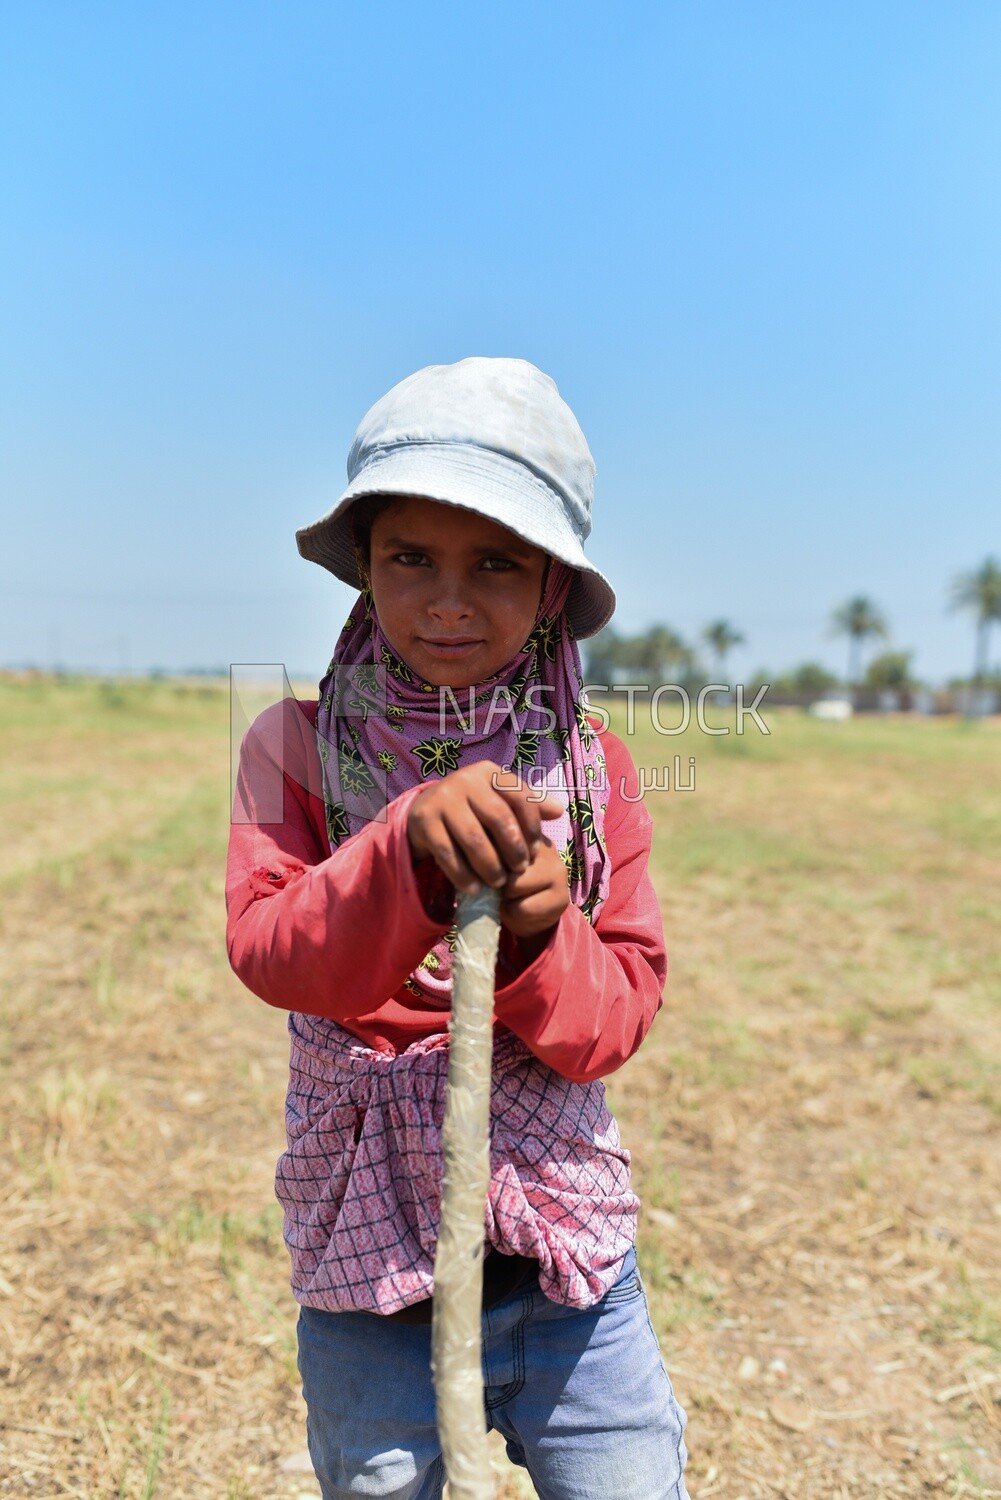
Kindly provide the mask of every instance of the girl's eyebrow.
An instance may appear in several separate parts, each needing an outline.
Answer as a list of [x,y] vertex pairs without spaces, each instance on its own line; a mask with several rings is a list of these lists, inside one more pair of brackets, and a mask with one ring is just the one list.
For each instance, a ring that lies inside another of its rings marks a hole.
[[[474,545],[470,550],[480,555],[496,555],[502,553],[509,553],[527,560],[533,555],[533,550],[526,544],[504,542],[499,544]],[[422,541],[395,536],[382,538],[381,546],[389,549],[430,553],[435,550],[434,546]]]

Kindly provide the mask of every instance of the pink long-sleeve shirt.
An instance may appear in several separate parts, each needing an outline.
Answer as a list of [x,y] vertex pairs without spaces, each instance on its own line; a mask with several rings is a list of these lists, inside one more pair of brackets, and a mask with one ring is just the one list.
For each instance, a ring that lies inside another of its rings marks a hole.
[[[244,740],[227,869],[228,950],[235,972],[265,1002],[288,1011],[292,1050],[287,1111],[288,1149],[278,1163],[277,1190],[283,1205],[296,1297],[312,1306],[392,1312],[431,1295],[440,1197],[440,1135],[447,1052],[447,1011],[408,986],[408,977],[454,920],[454,892],[432,861],[413,862],[405,826],[417,787],[391,801],[384,816],[330,852],[315,739],[315,702],[287,701],[261,715]],[[661,1003],[667,961],[659,908],[648,871],[652,819],[639,797],[636,770],[622,741],[602,732],[609,787],[604,833],[611,869],[610,891],[591,926],[576,906],[567,907],[537,957],[527,963],[513,935],[503,932],[496,979],[490,1190],[484,1232],[493,1248],[538,1259],[542,1289],[555,1300],[587,1307],[605,1293],[634,1237],[637,1201],[629,1189],[628,1162],[599,1082],[638,1049]]]

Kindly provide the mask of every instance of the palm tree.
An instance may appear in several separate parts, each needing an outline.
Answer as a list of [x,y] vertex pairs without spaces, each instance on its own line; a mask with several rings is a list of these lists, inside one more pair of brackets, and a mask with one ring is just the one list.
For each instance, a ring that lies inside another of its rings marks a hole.
[[703,638],[713,652],[718,676],[722,678],[727,654],[733,648],[744,643],[745,637],[727,621],[721,618],[707,626],[703,632]]
[[635,671],[644,674],[651,682],[667,680],[672,673],[679,675],[689,670],[692,663],[692,652],[682,637],[670,627],[662,624],[652,626],[643,635],[626,640],[624,656],[626,664]]
[[606,627],[587,643],[587,672],[590,680],[616,683],[623,674],[628,681],[637,682],[645,678],[651,683],[662,679],[673,671],[683,673],[692,670],[693,653],[682,637],[668,625],[654,625],[640,635],[621,636],[610,626]]
[[913,651],[902,651],[886,650],[870,662],[865,675],[865,685],[869,688],[894,692],[901,692],[914,686],[910,668]]
[[862,643],[870,637],[885,638],[889,631],[884,617],[875,604],[865,596],[855,596],[837,609],[832,616],[832,626],[834,633],[847,635],[849,639],[848,674],[848,685],[853,688],[857,684],[860,672]]
[[974,610],[976,621],[974,684],[980,684],[987,675],[988,661],[988,639],[991,623],[1001,622],[1001,565],[992,557],[988,557],[976,571],[959,575],[953,582],[951,594],[952,607]]

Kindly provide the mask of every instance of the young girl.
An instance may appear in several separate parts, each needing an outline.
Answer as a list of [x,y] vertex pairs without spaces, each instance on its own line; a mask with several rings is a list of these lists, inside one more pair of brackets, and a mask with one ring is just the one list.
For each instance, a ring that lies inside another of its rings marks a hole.
[[227,878],[228,944],[233,968],[255,994],[292,1014],[286,1150],[276,1172],[292,1265],[310,1451],[325,1500],[355,1495],[439,1500],[444,1481],[429,1363],[456,891],[487,883],[501,893],[491,1114],[491,1181],[485,1213],[483,1360],[487,1424],[503,1433],[511,1459],[527,1468],[541,1500],[684,1500],[684,1423],[659,1354],[633,1252],[638,1201],[629,1186],[629,1163],[599,1080],[636,1052],[659,1006],[667,966],[658,906],[647,870],[651,824],[627,749],[586,716],[577,639],[601,629],[615,608],[613,591],[581,550],[590,525],[594,465],[579,426],[550,379],[522,360],[478,358],[422,370],[392,389],[364,418],[349,454],[349,486],[331,513],[297,534],[301,553],[361,589],[315,703],[290,701],[262,714],[244,740]]

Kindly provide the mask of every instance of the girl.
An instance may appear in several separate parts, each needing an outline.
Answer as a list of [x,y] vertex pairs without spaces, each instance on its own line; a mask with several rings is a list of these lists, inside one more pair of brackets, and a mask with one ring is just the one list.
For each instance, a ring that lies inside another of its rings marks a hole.
[[455,895],[484,881],[502,894],[491,1112],[491,1184],[485,1214],[483,1357],[487,1421],[504,1435],[511,1460],[527,1468],[541,1500],[684,1500],[684,1423],[657,1349],[633,1252],[638,1203],[601,1081],[638,1049],[660,1004],[666,965],[659,911],[647,870],[651,824],[626,747],[587,718],[576,638],[597,632],[614,610],[613,590],[582,553],[590,522],[594,464],[577,422],[548,377],[522,360],[476,358],[423,370],[396,386],[362,420],[349,456],[349,486],[331,513],[298,533],[300,552],[361,589],[315,703],[287,701],[258,718],[243,744],[227,880],[229,954],[235,971],[256,995],[292,1014],[287,1146],[276,1175],[292,1266],[310,1452],[325,1500],[354,1495],[439,1500],[444,1480],[429,1367]]

